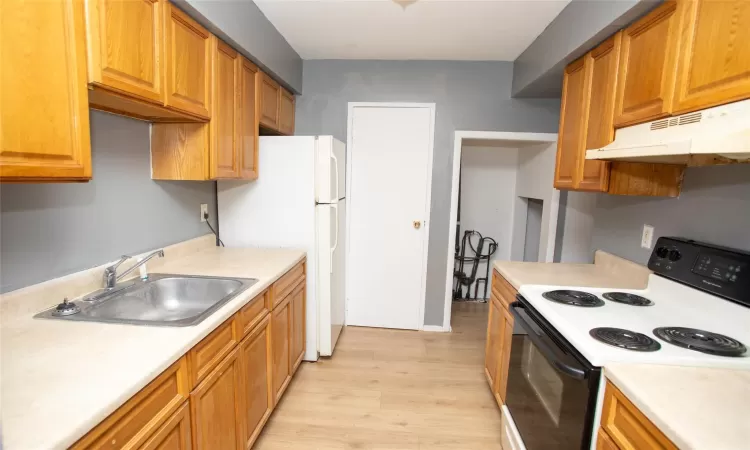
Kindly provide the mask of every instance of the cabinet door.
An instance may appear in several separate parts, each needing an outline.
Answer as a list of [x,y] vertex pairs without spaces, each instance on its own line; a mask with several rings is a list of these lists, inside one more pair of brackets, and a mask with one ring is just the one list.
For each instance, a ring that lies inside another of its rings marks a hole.
[[495,393],[497,382],[497,376],[500,365],[501,348],[503,321],[503,309],[498,299],[493,295],[489,304],[489,309],[487,333],[485,352],[485,374],[493,394]]
[[261,73],[260,92],[260,124],[274,130],[278,130],[279,124],[279,113],[280,91],[280,86],[265,73]]
[[82,2],[75,0],[39,1],[3,0],[0,18],[0,52],[4,67],[0,87],[0,180],[40,179],[45,180],[88,180],[91,176],[91,159],[85,49],[84,8]]
[[243,442],[246,449],[251,448],[266,421],[270,415],[273,407],[273,393],[271,389],[270,331],[269,324],[271,319],[267,315],[240,344],[240,359],[242,368],[244,393],[243,398],[244,421],[243,426]]
[[306,298],[305,281],[303,281],[295,290],[292,294],[291,303],[292,314],[291,339],[290,349],[291,347],[290,363],[292,368],[290,372],[294,373],[300,364],[304,355],[305,349],[306,326],[305,321],[305,315],[306,309],[305,304]]
[[168,419],[139,450],[192,450],[191,437],[189,402],[186,402],[183,406]]
[[161,65],[162,57],[163,33],[162,3],[158,0],[86,0],[88,60],[89,83],[132,95],[159,104],[163,104],[162,75]]
[[605,431],[600,428],[598,432],[596,447],[596,450],[620,450],[617,446],[607,434]]
[[500,334],[502,339],[500,346],[500,363],[497,376],[497,381],[494,393],[500,404],[504,404],[506,394],[509,366],[514,320],[512,315],[507,309],[502,309],[502,328]]
[[282,303],[275,307],[272,313],[271,325],[272,341],[272,381],[274,404],[277,404],[291,377],[290,364],[290,327],[292,323],[292,308],[290,302],[291,296],[288,296]]
[[165,16],[165,59],[166,69],[165,74],[166,106],[206,119],[210,119],[211,101],[211,62],[212,46],[209,32],[188,16],[168,2],[164,2]]
[[671,113],[675,86],[677,54],[679,45],[680,9],[688,2],[668,0],[664,3],[623,31],[614,124],[618,127],[639,123],[667,116]]
[[239,118],[237,132],[240,172],[240,178],[247,180],[258,179],[258,141],[259,137],[258,126],[259,126],[257,109],[259,101],[257,92],[258,74],[258,68],[241,56],[240,71],[239,106]]
[[586,56],[586,64],[590,65],[591,82],[588,97],[589,101],[586,134],[586,142],[584,151],[581,155],[582,166],[580,179],[577,186],[577,190],[594,191],[606,191],[608,187],[610,168],[610,163],[585,159],[585,149],[600,148],[612,142],[614,138],[614,112],[618,65],[621,42],[621,33],[618,33],[605,41]]
[[294,135],[295,111],[295,96],[282,87],[280,90],[279,107],[279,130],[282,134],[289,135]]
[[190,401],[193,433],[193,444],[194,450],[238,450],[243,448],[243,440],[241,426],[241,372],[238,357],[238,348],[235,348],[191,393]]
[[750,3],[746,0],[693,0],[685,9],[685,24],[682,29],[677,85],[674,102],[674,113],[679,114],[743,99],[750,97],[750,26]]
[[210,155],[211,165],[211,178],[235,178],[239,176],[239,156],[237,151],[239,147],[236,141],[236,130],[239,116],[238,112],[239,66],[240,59],[238,53],[228,45],[212,36],[214,42],[213,71],[213,87],[212,110],[210,125],[211,137]]
[[559,189],[575,189],[579,163],[585,149],[585,133],[587,117],[588,97],[590,78],[586,74],[585,58],[581,58],[566,67],[564,74],[557,154],[554,183],[555,187]]

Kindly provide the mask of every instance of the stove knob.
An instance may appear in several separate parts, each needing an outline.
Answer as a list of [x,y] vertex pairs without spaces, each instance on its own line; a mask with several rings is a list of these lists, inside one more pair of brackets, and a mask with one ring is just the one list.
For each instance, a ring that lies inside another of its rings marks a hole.
[[668,259],[673,262],[675,262],[681,259],[682,255],[681,254],[678,250],[670,250],[668,253]]
[[657,257],[661,258],[665,258],[668,256],[669,252],[667,248],[665,247],[658,247],[655,251]]

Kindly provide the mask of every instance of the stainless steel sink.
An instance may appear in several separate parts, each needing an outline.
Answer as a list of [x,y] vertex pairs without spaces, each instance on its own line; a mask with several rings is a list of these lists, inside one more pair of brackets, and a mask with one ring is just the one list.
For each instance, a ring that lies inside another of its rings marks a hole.
[[[155,326],[191,326],[199,323],[233,298],[257,282],[257,279],[212,277],[160,274],[150,274],[147,279],[131,282],[125,287],[117,286],[110,290],[98,291],[71,303],[76,306],[67,307],[68,315],[57,315],[54,307],[36,315],[35,318],[116,323]],[[71,309],[80,311],[71,313]]]

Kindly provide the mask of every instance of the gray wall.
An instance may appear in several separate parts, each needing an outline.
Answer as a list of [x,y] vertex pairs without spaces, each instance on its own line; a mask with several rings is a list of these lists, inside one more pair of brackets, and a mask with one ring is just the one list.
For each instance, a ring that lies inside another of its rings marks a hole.
[[516,131],[521,132],[557,132],[560,100],[528,100],[511,98],[512,62],[385,61],[316,60],[303,63],[304,94],[296,100],[296,134],[331,134],[346,142],[347,134],[347,102],[436,102],[436,122],[434,146],[431,225],[430,234],[425,319],[426,325],[442,325],[444,305],[448,231],[454,130]]
[[297,93],[302,92],[302,59],[266,17],[252,0],[172,0],[193,18],[260,66],[268,73]]
[[750,251],[750,164],[699,168],[691,168],[686,171],[682,193],[678,199],[612,196],[597,194],[597,204],[594,214],[594,225],[592,249],[600,248],[628,259],[645,264],[651,251],[639,248],[643,224],[654,225],[654,243],[659,236],[679,236]]
[[200,203],[208,203],[211,215],[215,217],[216,206],[213,182],[159,182],[150,180],[149,127],[147,123],[91,110],[91,132],[93,167],[93,179],[90,183],[0,184],[0,291],[5,292],[99,265],[125,254],[133,254],[203,235],[210,232],[205,223],[200,222]]
[[529,97],[544,98],[561,97],[562,76],[564,67],[597,45],[602,41],[640,16],[654,8],[662,0],[573,0],[514,62],[514,73],[512,91],[514,97]]

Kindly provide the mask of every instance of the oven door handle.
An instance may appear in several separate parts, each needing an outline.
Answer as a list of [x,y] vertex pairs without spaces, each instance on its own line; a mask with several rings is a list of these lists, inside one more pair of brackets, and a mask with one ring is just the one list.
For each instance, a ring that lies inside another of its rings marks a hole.
[[583,368],[571,366],[560,359],[555,353],[538,335],[532,326],[533,320],[526,312],[519,302],[513,302],[510,306],[514,315],[526,332],[532,342],[552,365],[558,371],[568,376],[578,380],[584,380],[587,376],[586,372]]

